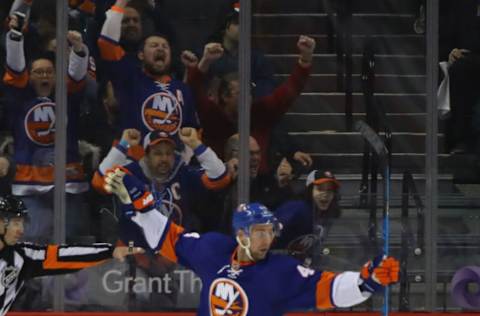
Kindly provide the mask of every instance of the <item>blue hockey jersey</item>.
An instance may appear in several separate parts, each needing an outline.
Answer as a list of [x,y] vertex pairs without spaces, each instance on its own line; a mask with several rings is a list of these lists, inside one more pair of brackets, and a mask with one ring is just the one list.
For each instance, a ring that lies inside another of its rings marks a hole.
[[[16,195],[24,195],[44,193],[51,190],[54,185],[54,148],[55,126],[55,102],[51,98],[35,96],[31,87],[20,89],[13,87],[6,88],[8,99],[8,113],[14,138],[14,157],[16,164],[16,171],[14,181],[12,185],[12,193]],[[66,189],[68,193],[80,193],[88,190],[88,184],[85,179],[78,148],[78,130],[79,104],[82,98],[75,94],[69,94],[67,136],[67,158]]]
[[279,248],[285,248],[289,242],[302,235],[313,233],[314,223],[314,210],[312,205],[303,200],[299,200],[297,201],[288,201],[277,208],[274,212],[275,216],[282,225],[282,232],[280,237],[276,241],[275,246]]
[[[52,97],[38,97],[29,82],[30,78],[27,70],[24,56],[23,39],[19,41],[13,41],[7,33],[6,39],[7,55],[7,66],[3,79],[7,99],[9,119],[14,136],[16,171],[14,182],[12,186],[12,193],[16,195],[26,195],[46,193],[54,188],[54,149],[55,127],[55,102]],[[84,89],[88,63],[88,51],[85,46],[86,55],[79,55],[72,51],[69,56],[68,77],[67,83],[68,89],[67,159],[66,189],[67,193],[81,193],[88,190],[88,184],[85,180],[78,148],[78,124],[82,91]]]
[[242,265],[236,261],[237,242],[232,238],[218,233],[208,233],[201,235],[194,233],[185,233],[183,228],[175,224],[155,209],[145,213],[136,212],[126,206],[126,212],[132,215],[131,220],[137,224],[144,236],[138,234],[136,242],[147,243],[150,249],[194,271],[201,279],[203,284],[198,315],[204,316],[236,315],[243,316],[248,315],[259,316],[282,315],[288,311],[298,309],[327,309],[335,307],[349,307],[360,303],[367,299],[368,295],[362,293],[359,288],[359,273],[346,271],[338,274],[327,271],[316,271],[302,266],[299,261],[289,256],[270,254],[264,260],[246,265]]
[[[231,178],[223,163],[210,148],[202,145],[195,149],[194,153],[200,164],[201,168],[186,165],[179,154],[176,155],[175,163],[168,177],[161,182],[152,179],[152,175],[147,175],[148,171],[143,159],[136,161],[127,155],[127,151],[121,145],[117,144],[110,151],[101,163],[96,173],[92,182],[92,186],[103,193],[104,177],[108,170],[117,166],[121,166],[140,180],[145,186],[145,191],[151,191],[158,209],[177,223],[189,229],[198,228],[196,216],[191,212],[192,204],[203,194],[208,190],[214,191],[222,189],[230,184]],[[122,222],[125,227],[131,226],[130,222],[126,223]]]
[[98,43],[102,59],[104,60],[109,79],[112,83],[119,103],[120,129],[134,128],[141,131],[143,136],[151,131],[159,129],[172,135],[176,134],[181,127],[191,127],[198,128],[199,124],[192,95],[188,86],[181,81],[173,79],[166,75],[159,78],[151,76],[145,72],[131,58],[127,58],[125,52],[119,44],[121,21],[123,14],[123,9],[115,6],[107,12],[107,17]]

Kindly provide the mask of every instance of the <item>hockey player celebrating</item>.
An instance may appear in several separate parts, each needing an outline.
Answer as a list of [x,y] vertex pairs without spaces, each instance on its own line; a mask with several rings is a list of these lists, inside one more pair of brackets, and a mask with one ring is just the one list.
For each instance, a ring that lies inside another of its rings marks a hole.
[[23,286],[26,280],[40,276],[71,273],[81,269],[97,265],[113,257],[123,262],[125,256],[144,252],[142,248],[136,247],[114,247],[110,244],[100,243],[87,246],[50,245],[42,246],[29,243],[19,243],[19,239],[23,236],[25,222],[28,217],[28,211],[20,199],[12,196],[0,197],[0,264],[2,268],[0,275],[0,289],[1,297],[0,316],[5,315]]
[[145,239],[151,250],[193,270],[201,279],[203,284],[198,315],[281,315],[292,309],[307,309],[311,308],[326,309],[337,307],[348,307],[361,303],[383,287],[398,281],[399,266],[398,261],[391,257],[380,256],[364,265],[361,273],[348,271],[340,273],[317,271],[304,267],[295,259],[288,256],[269,254],[269,249],[279,229],[278,221],[266,207],[258,203],[240,204],[233,217],[233,224],[236,235],[234,239],[228,236],[216,233],[208,233],[201,235],[194,233],[186,233],[182,227],[176,225],[155,209],[150,192],[144,192],[142,184],[134,177],[118,169],[108,174],[106,189],[116,194],[124,205],[124,210],[143,232],[138,241]]

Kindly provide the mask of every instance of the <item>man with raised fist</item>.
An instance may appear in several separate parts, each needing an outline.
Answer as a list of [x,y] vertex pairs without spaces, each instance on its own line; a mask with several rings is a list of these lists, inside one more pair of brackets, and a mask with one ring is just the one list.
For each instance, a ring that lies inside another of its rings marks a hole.
[[[5,92],[7,99],[7,114],[14,137],[14,160],[16,164],[16,170],[12,187],[12,195],[21,196],[31,211],[32,223],[26,231],[27,238],[45,241],[52,237],[53,209],[54,167],[55,111],[55,85],[56,71],[53,53],[36,56],[29,62],[25,59],[23,28],[17,15],[11,15],[9,23],[9,31],[6,36],[7,68],[3,81],[6,87]],[[84,178],[84,172],[78,149],[78,129],[80,109],[88,65],[88,50],[82,39],[81,34],[75,31],[69,31],[66,36],[70,46],[67,83],[68,90],[67,109],[68,122],[67,131],[66,199],[68,205],[66,209],[67,237],[89,235],[89,224],[82,208],[83,198],[82,194],[90,188]]]
[[[238,109],[246,105],[238,104],[239,100],[240,86],[237,72],[223,76],[218,91],[218,103],[207,96],[204,86],[210,65],[224,55],[224,49],[220,43],[209,43],[205,46],[203,55],[200,62],[192,52],[186,51],[182,53],[182,61],[188,70],[187,83],[192,87],[197,105],[197,110],[203,130],[203,139],[220,157],[229,136],[237,133],[237,123]],[[251,134],[259,143],[261,150],[261,158],[260,173],[264,174],[269,170],[267,153],[270,146],[271,133],[273,128],[292,105],[305,86],[311,70],[316,41],[312,38],[302,34],[297,41],[299,57],[288,79],[270,94],[253,100],[251,107]]]

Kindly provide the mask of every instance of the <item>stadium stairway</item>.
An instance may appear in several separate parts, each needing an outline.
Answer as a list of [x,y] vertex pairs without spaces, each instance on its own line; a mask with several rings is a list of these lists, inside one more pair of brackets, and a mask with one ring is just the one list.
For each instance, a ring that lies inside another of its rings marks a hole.
[[[274,65],[279,82],[286,79],[297,57],[296,40],[301,33],[315,37],[317,44],[312,75],[305,90],[283,120],[282,124],[304,149],[314,157],[316,167],[330,169],[353,190],[358,190],[362,164],[363,142],[359,133],[347,130],[345,126],[345,92],[337,90],[335,49],[329,45],[327,10],[324,5],[327,1],[311,0],[294,1],[284,0],[258,0],[254,2],[253,35],[253,45],[265,52]],[[393,194],[400,194],[401,172],[408,170],[413,173],[421,190],[425,182],[426,103],[425,90],[426,79],[425,36],[414,33],[413,26],[416,11],[415,1],[369,0],[365,1],[353,1],[352,35],[353,39],[353,119],[365,119],[365,104],[361,84],[362,61],[365,42],[370,37],[375,43],[375,95],[377,102],[383,105],[393,133],[393,153],[392,162]],[[471,163],[471,156],[452,156],[444,152],[444,136],[440,131],[438,135],[439,151],[439,180],[440,193],[450,194],[458,192],[452,182],[454,170]],[[443,123],[439,122],[441,131]]]
[[[301,33],[312,36],[318,41],[312,76],[305,90],[283,120],[282,125],[314,159],[315,167],[329,169],[342,181],[342,207],[345,215],[334,226],[325,247],[329,248],[325,257],[337,266],[338,258],[349,258],[360,246],[352,244],[359,236],[352,236],[352,226],[369,227],[369,211],[360,205],[358,193],[362,175],[363,141],[359,133],[347,130],[345,122],[345,93],[337,89],[335,48],[331,47],[332,40],[328,35],[328,15],[324,6],[327,1],[311,0],[294,1],[284,0],[256,0],[254,4],[253,42],[255,47],[262,49],[275,66],[278,79],[285,80],[297,57],[296,40]],[[416,1],[379,0],[353,1],[352,35],[353,39],[353,119],[365,119],[365,102],[361,84],[362,62],[365,42],[369,38],[373,39],[375,47],[375,99],[383,106],[393,134],[392,183],[390,246],[394,255],[399,256],[401,245],[402,220],[401,197],[403,172],[408,170],[413,174],[417,188],[421,196],[425,195],[426,105],[426,63],[425,36],[414,33],[413,26],[416,16]],[[442,259],[438,266],[444,287],[451,279],[453,271],[468,258],[473,258],[480,229],[478,211],[480,191],[478,185],[457,185],[456,181],[459,173],[472,175],[473,157],[466,155],[449,155],[444,146],[443,122],[440,120],[438,137],[439,151],[438,162],[439,168],[438,195],[439,199],[438,218],[438,252]],[[408,253],[412,306],[421,306],[425,289],[423,285],[425,262],[423,256],[415,254],[412,247]],[[425,210],[416,208],[410,198],[408,221],[415,231],[422,223],[418,216]],[[439,290],[438,299],[447,311],[455,307],[443,290]],[[377,210],[377,235],[381,241],[382,212]],[[378,184],[377,207],[382,208],[382,184],[381,179]],[[302,181],[298,181],[299,188],[304,185]]]

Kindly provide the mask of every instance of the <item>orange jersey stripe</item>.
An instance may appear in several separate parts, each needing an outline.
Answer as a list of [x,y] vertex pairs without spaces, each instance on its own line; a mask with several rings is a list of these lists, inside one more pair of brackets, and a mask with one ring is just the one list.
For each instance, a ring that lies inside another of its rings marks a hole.
[[133,200],[133,205],[136,210],[142,210],[149,206],[153,205],[155,201],[153,196],[152,193],[148,192],[145,192],[142,196],[134,201]]
[[101,174],[97,171],[96,171],[92,179],[91,184],[94,189],[100,193],[104,194],[108,194],[104,187],[105,183],[104,177],[100,175]]
[[[132,158],[133,160],[138,161],[145,156],[145,152],[143,146],[139,144],[130,147],[127,152],[128,157]],[[119,142],[119,140],[117,139],[115,139],[112,144],[112,146],[116,146]]]
[[177,225],[172,222],[171,221],[169,228],[169,230],[166,235],[161,248],[160,250],[160,254],[171,261],[176,263],[178,259],[176,254],[175,247],[181,233],[183,233],[184,229],[183,227]]
[[214,180],[211,179],[204,173],[201,178],[202,182],[207,189],[212,190],[219,190],[227,187],[231,182],[231,175],[227,173],[227,174],[218,179]]
[[99,48],[102,59],[109,61],[117,61],[121,60],[124,56],[125,52],[121,46],[117,44],[111,42],[103,38],[99,38],[98,43]]
[[129,148],[127,153],[129,157],[133,158],[134,160],[138,161],[145,156],[145,152],[143,147],[140,145],[134,145],[136,146],[132,146]]
[[95,3],[89,0],[86,0],[78,7],[80,10],[89,14],[94,14],[95,12],[96,7]]
[[330,297],[331,291],[331,287],[336,273],[325,271],[321,274],[321,279],[317,282],[316,293],[316,305],[318,309],[329,309],[334,307]]
[[71,270],[81,269],[97,265],[104,262],[105,260],[94,262],[77,262],[73,261],[63,262],[58,261],[58,245],[49,245],[47,248],[47,253],[46,258],[43,263],[43,268],[46,269],[73,269]]
[[113,5],[111,8],[111,10],[115,12],[122,13],[122,14],[125,13],[125,8],[119,6]]
[[25,69],[24,71],[20,73],[16,73],[11,70],[7,67],[6,71],[3,78],[3,82],[7,85],[9,85],[18,88],[23,88],[27,86],[29,80],[29,76],[27,71]]
[[[18,182],[36,182],[41,183],[50,184],[54,182],[54,166],[48,166],[40,167],[28,165],[17,164],[16,168],[15,181]],[[83,166],[79,163],[71,163],[66,165],[67,171],[67,180],[84,180],[84,173]]]

